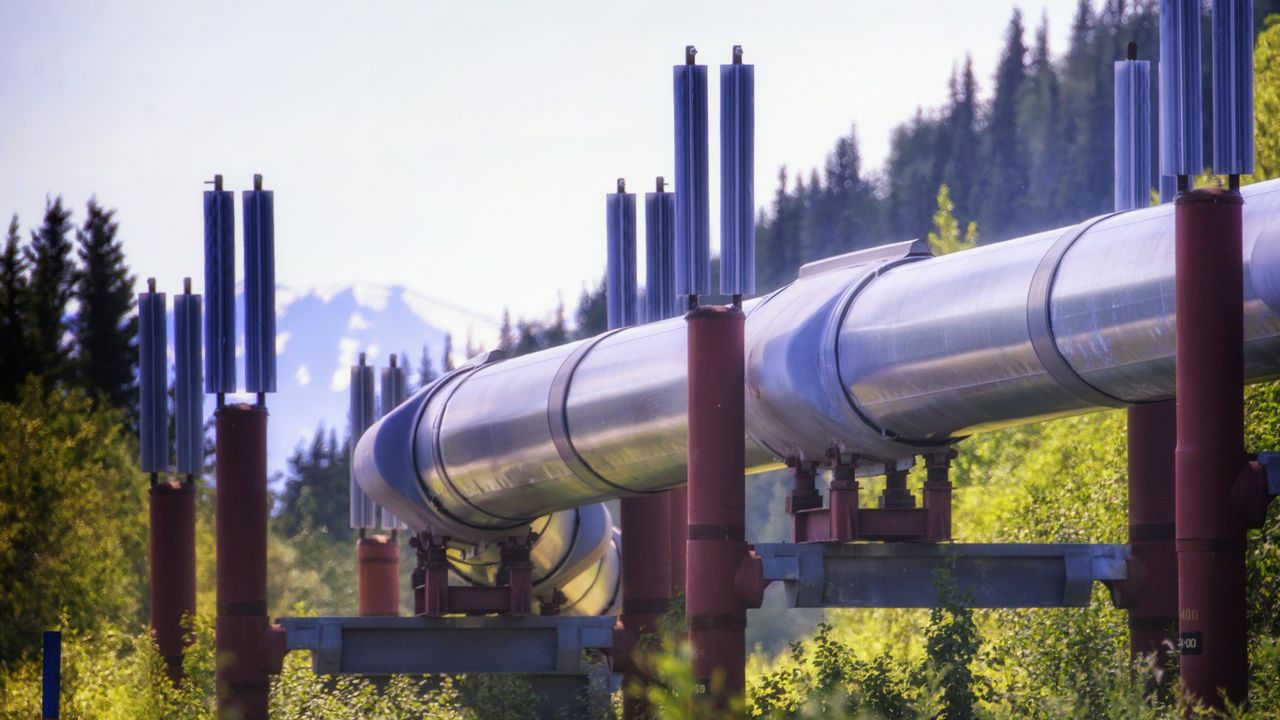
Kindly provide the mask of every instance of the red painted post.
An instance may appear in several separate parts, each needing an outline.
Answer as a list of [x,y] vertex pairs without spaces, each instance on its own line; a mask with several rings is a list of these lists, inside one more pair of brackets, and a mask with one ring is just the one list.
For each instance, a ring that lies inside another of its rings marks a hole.
[[391,535],[377,535],[360,537],[357,542],[358,598],[359,616],[395,616],[399,614],[399,547],[397,533],[393,530]]
[[218,660],[217,679],[218,717],[222,720],[266,720],[268,711],[269,675],[271,671],[270,626],[267,616],[267,528],[268,514],[266,437],[267,412],[264,407],[241,404],[224,406],[216,412],[216,507],[215,511],[217,612],[215,642]]
[[687,486],[682,486],[666,492],[669,504],[668,524],[671,534],[669,549],[671,564],[671,576],[672,596],[674,597],[684,592],[686,587],[686,560],[688,495]]
[[196,494],[192,482],[159,482],[149,489],[150,528],[149,541],[150,579],[150,622],[159,654],[165,662],[167,675],[176,683],[183,677],[182,653],[187,644],[187,633],[182,624],[184,617],[194,616],[196,608],[195,548]]
[[1128,411],[1128,485],[1129,543],[1132,551],[1123,602],[1128,614],[1131,653],[1133,657],[1154,655],[1157,667],[1167,667],[1170,647],[1176,642],[1178,581],[1177,576],[1177,555],[1174,543],[1175,513],[1175,486],[1176,410],[1174,400],[1132,407]]
[[1242,198],[1236,191],[1202,189],[1178,194],[1175,204],[1176,246],[1176,540],[1178,571],[1181,684],[1185,692],[1211,707],[1222,708],[1224,698],[1236,704],[1245,701],[1247,685],[1245,622],[1244,523],[1233,502],[1232,487],[1245,464],[1243,434]]
[[735,588],[735,577],[748,552],[745,540],[744,315],[739,308],[704,306],[690,311],[686,317],[688,334],[688,528],[686,608],[692,652],[693,677],[700,697],[694,698],[695,708],[723,711],[741,704],[745,686],[745,644],[746,604]]
[[[671,604],[671,529],[668,523],[671,499],[666,493],[623,498],[620,503],[623,540],[621,552],[622,576],[622,609],[621,620],[627,651],[644,650],[641,640],[646,635],[656,636],[659,632],[658,622]],[[644,699],[643,687],[652,678],[634,655],[623,662],[623,718],[648,718],[648,704]]]

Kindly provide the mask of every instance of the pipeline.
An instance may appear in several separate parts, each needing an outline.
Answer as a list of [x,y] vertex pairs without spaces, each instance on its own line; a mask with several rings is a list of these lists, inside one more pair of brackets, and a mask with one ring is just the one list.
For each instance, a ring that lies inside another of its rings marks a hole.
[[[831,448],[860,456],[859,473],[877,475],[975,433],[1104,409],[1167,400],[1174,392],[1174,232],[1172,204],[1098,217],[1083,223],[935,258],[921,242],[898,243],[808,264],[792,284],[746,305],[746,462],[749,472],[777,467],[782,460],[823,461]],[[658,492],[683,483],[687,451],[687,381],[685,320],[673,319],[624,329],[513,359],[482,357],[419,392],[371,428],[355,448],[354,471],[361,488],[410,526],[473,544],[515,534],[545,515],[622,496]],[[1280,377],[1280,180],[1244,188],[1244,375],[1247,383]]]

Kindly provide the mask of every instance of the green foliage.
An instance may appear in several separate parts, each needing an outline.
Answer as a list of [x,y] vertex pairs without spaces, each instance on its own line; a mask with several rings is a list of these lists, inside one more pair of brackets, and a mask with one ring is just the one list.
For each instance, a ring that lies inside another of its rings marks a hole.
[[974,247],[978,239],[976,222],[969,222],[962,236],[959,223],[954,216],[954,204],[951,199],[948,186],[944,184],[939,187],[937,198],[937,210],[933,216],[934,229],[928,233],[927,238],[931,249],[935,255],[942,255]]
[[0,666],[26,658],[37,647],[42,630],[57,628],[91,631],[108,626],[135,628],[142,622],[145,604],[146,523],[144,505],[146,481],[136,469],[134,445],[118,412],[94,407],[79,390],[45,389],[33,378],[24,385],[17,404],[0,404],[0,507],[0,655]]
[[78,354],[76,366],[80,386],[92,395],[102,397],[113,407],[125,409],[132,419],[137,415],[135,378],[137,357],[134,341],[137,333],[137,318],[130,313],[134,303],[133,292],[134,279],[125,264],[122,243],[116,238],[118,226],[114,219],[115,211],[103,209],[94,199],[89,199],[83,228],[76,231],[80,267],[75,276],[75,297],[79,302],[74,323],[74,330]]
[[1241,179],[1244,183],[1280,177],[1280,15],[1270,15],[1265,18],[1265,28],[1257,38],[1254,61],[1255,113],[1255,173]]

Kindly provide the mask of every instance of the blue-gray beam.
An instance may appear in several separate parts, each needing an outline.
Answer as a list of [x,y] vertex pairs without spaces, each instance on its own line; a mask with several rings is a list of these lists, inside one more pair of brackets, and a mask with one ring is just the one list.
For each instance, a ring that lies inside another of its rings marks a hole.
[[581,675],[592,671],[583,658],[584,650],[612,648],[614,616],[531,616],[527,617],[345,617],[281,618],[288,650],[310,650],[313,655],[313,667],[318,674],[359,674],[363,675],[497,673]]
[[204,457],[204,396],[202,366],[201,322],[202,311],[201,296],[190,292],[190,277],[184,280],[184,292],[174,297],[175,353],[175,417],[177,464],[177,472],[188,475],[202,474]]
[[206,392],[221,394],[236,392],[235,348],[236,344],[235,292],[234,213],[232,192],[222,190],[222,177],[215,176],[215,190],[204,192],[205,310],[205,374]]
[[792,544],[759,544],[754,547],[763,560],[765,579],[784,582],[790,607],[928,608],[938,605],[938,575],[947,572],[967,606],[979,608],[1082,607],[1089,604],[1093,582],[1125,580],[1128,546],[1076,544],[935,544],[901,543]]
[[167,315],[165,294],[155,292],[155,282],[152,278],[148,282],[149,292],[139,294],[137,302],[138,311],[140,415],[139,421],[140,439],[140,469],[147,473],[165,472],[168,468],[169,451],[167,381]]
[[1148,61],[1127,59],[1114,63],[1114,209],[1118,211],[1135,209],[1149,206],[1151,189],[1150,170],[1151,135],[1150,102],[1150,65]]
[[652,322],[677,316],[683,313],[684,298],[677,293],[675,287],[675,195],[666,191],[663,178],[657,177],[655,192],[645,194],[646,279],[645,302],[645,322]]
[[245,341],[246,389],[253,393],[275,393],[277,385],[276,378],[277,363],[275,343],[276,337],[274,250],[274,207],[273,192],[261,190],[262,175],[254,175],[254,189],[242,193],[245,253]]
[[636,194],[625,192],[625,182],[621,178],[617,182],[617,192],[606,195],[607,254],[606,301],[607,326],[610,330],[634,325],[637,321]]

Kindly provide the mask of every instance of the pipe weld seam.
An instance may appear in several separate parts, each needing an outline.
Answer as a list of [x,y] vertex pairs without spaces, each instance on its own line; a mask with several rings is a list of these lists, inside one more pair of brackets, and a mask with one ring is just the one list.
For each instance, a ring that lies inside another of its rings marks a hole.
[[1044,370],[1058,386],[1086,404],[1117,408],[1126,407],[1131,404],[1107,393],[1090,384],[1076,372],[1059,348],[1053,333],[1051,314],[1052,290],[1061,261],[1074,244],[1087,232],[1100,223],[1128,211],[1119,211],[1094,217],[1071,228],[1051,244],[1038,264],[1031,278],[1026,308],[1028,335],[1034,352]]

